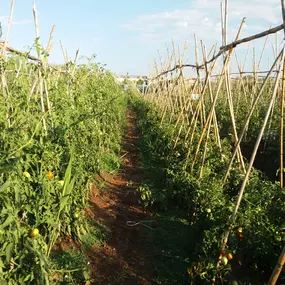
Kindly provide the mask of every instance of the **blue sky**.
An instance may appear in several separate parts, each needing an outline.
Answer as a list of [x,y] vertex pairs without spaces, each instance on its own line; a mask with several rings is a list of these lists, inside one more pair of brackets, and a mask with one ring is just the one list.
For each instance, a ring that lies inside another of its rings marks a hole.
[[[209,49],[214,43],[221,45],[220,0],[124,0],[120,1],[110,0],[99,1],[95,0],[36,0],[39,18],[40,37],[42,43],[46,45],[52,25],[56,25],[54,40],[54,45],[49,62],[60,63],[64,62],[59,42],[60,39],[69,52],[69,57],[74,58],[76,49],[80,47],[81,55],[97,54],[97,61],[107,64],[107,68],[116,73],[124,74],[128,72],[132,74],[140,75],[149,74],[159,50],[163,58],[166,53],[166,45],[171,46],[172,38],[182,49],[186,40],[189,46],[184,58],[190,63],[194,63],[195,59],[194,54],[193,34],[197,33],[199,41],[203,40]],[[280,0],[229,0],[229,41],[233,39],[243,16],[247,16],[247,20],[245,28],[242,33],[242,37],[261,31],[281,23]],[[32,8],[33,1],[27,0],[16,0],[12,27],[9,37],[9,45],[22,50],[32,45],[35,37]],[[3,28],[2,40],[4,39],[11,2],[7,0],[0,0],[0,18]],[[272,43],[275,43],[275,36],[270,36],[262,65],[263,70],[268,68],[268,62],[273,61],[273,50]],[[264,39],[254,43],[257,60],[262,48]],[[242,45],[237,51],[240,61],[244,59],[247,45]],[[250,68],[252,64],[252,49],[246,67]],[[281,34],[278,40],[280,45],[282,38]]]

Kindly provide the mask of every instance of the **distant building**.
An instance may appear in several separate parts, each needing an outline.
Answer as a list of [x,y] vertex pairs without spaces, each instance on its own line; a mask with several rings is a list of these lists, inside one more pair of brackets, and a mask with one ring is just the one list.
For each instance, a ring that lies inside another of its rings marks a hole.
[[133,75],[129,75],[129,73],[125,74],[127,75],[115,75],[116,79],[120,82],[122,83],[124,80],[128,80],[135,83],[140,80],[144,80],[142,81],[146,82],[148,81],[148,77],[146,76]]
[[185,83],[190,84],[188,85],[192,85],[196,82],[197,78],[185,77],[184,79]]

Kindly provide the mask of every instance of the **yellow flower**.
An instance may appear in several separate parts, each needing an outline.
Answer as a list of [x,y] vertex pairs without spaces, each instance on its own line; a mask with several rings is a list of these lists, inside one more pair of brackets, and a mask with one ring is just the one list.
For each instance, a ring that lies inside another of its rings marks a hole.
[[49,170],[46,174],[46,175],[48,179],[52,179],[54,176],[52,172],[50,171]]

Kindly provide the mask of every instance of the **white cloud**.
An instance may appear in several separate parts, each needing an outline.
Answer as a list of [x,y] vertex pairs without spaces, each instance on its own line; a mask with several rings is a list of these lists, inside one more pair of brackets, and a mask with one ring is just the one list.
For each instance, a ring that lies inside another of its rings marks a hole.
[[139,31],[148,31],[146,32],[154,31],[165,28],[186,27],[202,19],[204,15],[204,13],[197,10],[175,10],[168,12],[168,11],[155,14],[151,14],[141,15],[131,22],[122,26],[122,27],[130,30]]
[[12,25],[24,25],[33,23],[33,21],[32,20],[24,19],[25,20],[13,21],[12,20]]
[[[31,24],[33,21],[29,19],[23,19],[21,20],[12,20],[12,25],[22,25]],[[0,16],[0,21],[2,25],[3,26],[7,26],[8,24],[9,17],[7,16]]]
[[122,26],[124,28],[131,31],[136,31],[139,39],[141,42],[151,44],[155,43],[160,44],[171,41],[172,39],[177,42],[184,42],[190,39],[190,42],[193,42],[193,36],[195,32],[198,35],[200,39],[210,39],[213,41],[220,38],[221,29],[220,20],[212,17],[207,11],[191,9],[185,10],[164,11],[156,14],[140,15],[132,21]]
[[[249,1],[241,0],[232,0],[228,1],[229,17],[241,19],[242,17],[246,17],[252,20],[259,20],[267,22],[267,24],[275,24],[281,22],[281,9],[280,0],[247,0]],[[220,17],[220,4],[221,0],[195,0],[193,4],[195,9],[210,10],[215,11],[216,15]]]
[[[220,0],[194,0],[190,9],[167,11],[163,11],[159,13],[140,15],[132,21],[121,26],[124,28],[130,30],[139,32],[140,37],[144,37],[156,39],[157,41],[168,38],[169,41],[172,37],[182,38],[188,38],[195,33],[202,39],[207,40],[213,40],[216,38],[218,42],[221,36],[220,9]],[[244,30],[252,33],[261,31],[275,25],[281,23],[281,9],[280,0],[250,0],[246,1],[238,0],[231,0],[229,3],[229,14],[228,25],[229,39],[233,39],[239,27],[235,22],[241,21],[243,17],[247,17],[247,22],[251,23]],[[253,27],[250,26],[254,23]],[[246,32],[242,34],[248,34]]]
[[178,27],[182,27],[187,28],[188,26],[188,22],[186,21],[179,21],[175,23],[175,26]]
[[[209,51],[212,46],[217,43],[217,50],[221,44],[221,17],[220,0],[193,0],[188,9],[182,10],[162,11],[155,14],[146,14],[137,16],[134,20],[121,26],[128,30],[137,32],[137,38],[144,44],[148,44],[161,49],[165,43],[170,43],[172,38],[181,48],[186,41],[189,41],[189,47],[191,47],[191,51],[187,51],[187,62],[195,62],[193,50],[194,42],[193,34],[196,33],[199,47],[201,39],[206,44]],[[234,41],[243,16],[247,18],[246,23],[243,28],[240,38],[264,31],[270,27],[274,27],[282,22],[281,9],[280,0],[229,0],[228,23],[228,42]],[[252,42],[251,47],[256,47],[257,59],[261,51],[265,38]],[[274,36],[271,36],[267,44],[267,59],[271,56],[272,42],[275,44]],[[244,55],[248,47],[248,43],[238,47],[240,54]],[[200,62],[203,56],[200,54]],[[253,61],[248,60],[249,64]]]

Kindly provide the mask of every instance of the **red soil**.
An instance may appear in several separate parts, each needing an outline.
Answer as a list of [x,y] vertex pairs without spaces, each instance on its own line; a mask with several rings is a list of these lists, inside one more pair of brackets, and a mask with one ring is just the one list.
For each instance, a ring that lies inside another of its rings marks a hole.
[[133,227],[126,225],[127,221],[141,221],[149,218],[151,214],[145,211],[139,203],[139,198],[138,193],[134,190],[139,186],[142,181],[143,175],[143,170],[140,164],[137,148],[139,138],[136,132],[136,114],[132,109],[128,114],[128,118],[127,129],[123,140],[121,168],[119,173],[111,174],[101,173],[99,178],[100,182],[104,182],[105,186],[101,191],[94,185],[90,201],[91,206],[88,210],[88,215],[105,226],[109,231],[109,236],[103,247],[95,246],[89,255],[93,265],[93,284],[111,285],[116,284],[133,285],[140,284],[144,285],[155,284],[152,280],[154,274],[147,245],[145,241],[145,232],[152,230],[140,224]]

